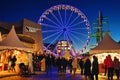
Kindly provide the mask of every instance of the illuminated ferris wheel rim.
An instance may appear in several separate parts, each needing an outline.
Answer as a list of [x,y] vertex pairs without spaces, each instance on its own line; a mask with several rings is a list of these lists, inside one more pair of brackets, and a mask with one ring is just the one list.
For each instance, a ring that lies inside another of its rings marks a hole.
[[[41,15],[39,20],[38,23],[39,24],[43,25],[42,20],[43,22],[43,18],[44,20],[48,14],[54,12],[52,11],[61,10],[68,10],[73,11],[73,12],[78,14],[84,21],[87,28],[86,27],[87,31],[87,35],[88,34],[85,44],[84,44],[82,49],[79,50],[82,52],[87,48],[85,47],[87,47],[90,40],[90,25],[88,20],[86,16],[78,9],[72,6],[64,4],[60,4],[62,5],[58,5],[51,7],[48,9]],[[67,29],[65,28],[62,30],[64,31]]]

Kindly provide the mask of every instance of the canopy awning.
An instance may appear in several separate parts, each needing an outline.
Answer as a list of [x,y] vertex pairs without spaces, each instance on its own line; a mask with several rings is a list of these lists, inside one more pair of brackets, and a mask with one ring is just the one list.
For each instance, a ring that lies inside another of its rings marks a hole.
[[116,52],[120,52],[120,44],[114,41],[110,36],[108,32],[106,32],[104,37],[102,41],[98,44],[99,45],[89,51],[90,54],[95,54],[97,53],[110,52],[108,53],[112,52],[112,53]]

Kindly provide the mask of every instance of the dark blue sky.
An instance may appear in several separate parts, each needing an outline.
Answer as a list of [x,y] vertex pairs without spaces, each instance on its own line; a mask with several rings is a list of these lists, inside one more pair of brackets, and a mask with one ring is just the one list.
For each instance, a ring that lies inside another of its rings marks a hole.
[[111,31],[111,35],[114,40],[119,41],[120,39],[120,0],[1,0],[0,3],[0,21],[5,22],[18,22],[22,20],[24,18],[31,20],[35,22],[38,22],[39,18],[45,10],[55,5],[62,4],[66,4],[71,5],[81,10],[87,17],[89,21],[91,26],[93,25],[91,24],[95,21],[98,16],[98,12],[99,10],[101,11],[103,15],[108,17],[108,27],[110,28],[107,28]]

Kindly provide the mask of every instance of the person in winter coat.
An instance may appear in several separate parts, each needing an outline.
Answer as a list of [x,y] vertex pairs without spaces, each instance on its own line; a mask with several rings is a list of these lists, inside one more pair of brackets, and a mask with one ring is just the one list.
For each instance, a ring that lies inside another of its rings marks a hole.
[[48,53],[45,57],[46,70],[47,75],[48,75],[50,71],[50,75],[52,75],[52,66],[51,55],[49,54]]
[[74,75],[75,75],[77,67],[78,67],[78,63],[77,58],[74,58],[72,62],[72,69],[73,67]]
[[83,74],[84,62],[82,59],[80,59],[79,64],[81,71],[81,75],[83,75]]
[[8,71],[9,73],[11,69],[11,65],[12,61],[11,62],[12,57],[10,55],[8,58]]
[[[87,58],[84,64],[84,70],[85,80],[88,80],[92,77],[91,76],[91,62],[89,58]],[[89,79],[88,79],[88,78],[89,78]]]
[[108,70],[108,80],[113,80],[113,68],[114,70],[113,62],[111,58],[111,55],[108,55],[108,57],[106,61],[106,63]]
[[93,57],[92,70],[92,75],[91,76],[92,80],[94,80],[94,74],[96,79],[97,80],[98,80],[99,68],[98,62],[98,58],[95,56],[93,56]]
[[115,56],[114,58],[114,70],[118,80],[119,80],[120,67],[119,58],[118,60]]
[[17,60],[16,56],[13,56],[11,60],[11,65],[12,71],[16,72],[15,71],[16,61]]
[[68,64],[70,68],[70,73],[72,73],[72,64],[73,58],[72,60],[71,56],[68,62]]
[[105,70],[104,75],[105,77],[107,72],[107,68],[106,61],[108,56],[106,56],[106,58],[104,60],[104,66]]

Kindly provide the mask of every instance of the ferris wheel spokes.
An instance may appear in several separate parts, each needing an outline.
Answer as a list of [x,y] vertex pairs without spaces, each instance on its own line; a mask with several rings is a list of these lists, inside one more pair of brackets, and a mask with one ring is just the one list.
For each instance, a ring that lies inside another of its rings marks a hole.
[[65,25],[63,23],[63,19],[62,19],[60,11],[58,9],[58,12],[60,19],[62,25]]
[[42,26],[50,27],[51,28],[61,29],[63,28],[59,27],[52,25],[47,24],[43,23],[42,22]]
[[84,41],[80,40],[80,38],[79,38],[75,35],[71,34],[72,38],[73,37],[79,42],[83,44],[84,44]]
[[54,13],[50,12],[51,14],[60,25],[61,26],[62,26],[61,22],[60,22],[56,16],[55,17]]
[[[79,41],[78,41],[79,39],[75,37],[76,36],[71,34],[69,35],[70,40],[72,41],[72,46],[74,46],[74,49],[76,49],[76,51],[75,52],[78,52],[78,49],[76,48],[81,47],[78,45]],[[76,40],[73,40],[74,37]],[[77,42],[76,41],[77,40]],[[73,48],[73,47],[72,48]]]
[[[43,43],[49,42],[49,44],[47,44],[47,48],[51,47],[51,45],[54,45],[54,49],[51,50],[56,51],[57,47],[57,43],[60,42],[62,44],[61,42],[64,41],[62,42],[68,43],[71,47],[72,50],[70,50],[75,52],[79,50],[83,51],[84,49],[87,45],[89,41],[90,35],[90,26],[88,21],[85,15],[78,9],[72,6],[68,5],[63,5],[64,4],[60,5],[57,5],[50,8],[45,11],[42,15],[39,20],[39,24],[43,25],[42,26],[43,39]],[[66,46],[61,47],[63,48]]]
[[65,26],[67,26],[69,23],[73,14],[73,12],[71,12],[70,17],[68,19],[68,21],[67,21]]
[[73,28],[75,29],[71,28],[69,29],[73,31],[78,30],[88,30],[85,28]]
[[47,45],[47,48],[51,46],[49,45],[52,45],[57,39],[58,41],[58,39],[61,35],[63,33],[59,33],[59,34],[55,39],[50,42],[52,43],[49,43],[48,47]]
[[41,31],[44,33],[55,32],[60,31],[58,30],[49,30],[45,31]]
[[79,17],[79,15],[73,19],[72,22],[69,23],[68,27],[76,21]]
[[82,33],[71,30],[70,32],[73,33],[78,34],[84,37],[88,36]]
[[75,24],[69,26],[72,27],[82,24],[80,23],[84,23],[84,21],[82,21]]
[[55,24],[55,25],[60,27],[60,25],[56,23],[54,23],[56,22],[50,19],[51,18],[46,17],[46,19],[54,24]]
[[44,38],[43,37],[43,41],[44,41],[56,35],[56,36],[60,33],[62,32],[60,31],[58,32],[57,32],[51,35]]
[[65,8],[65,12],[64,21],[64,26],[66,23],[66,10]]

